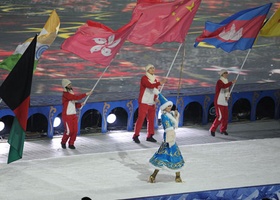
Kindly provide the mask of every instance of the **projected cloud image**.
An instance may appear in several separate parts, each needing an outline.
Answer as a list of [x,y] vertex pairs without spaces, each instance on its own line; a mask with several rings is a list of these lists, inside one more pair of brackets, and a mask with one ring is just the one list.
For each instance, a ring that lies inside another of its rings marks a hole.
[[[248,51],[235,51],[228,53],[220,49],[193,46],[195,40],[202,32],[206,21],[218,23],[237,12],[246,9],[264,5],[268,1],[239,1],[228,0],[224,1],[202,1],[186,37],[185,43],[181,47],[173,65],[171,65],[181,43],[174,42],[157,44],[150,47],[134,44],[128,41],[125,42],[96,87],[94,93],[99,94],[121,92],[138,92],[140,78],[145,72],[145,66],[150,63],[155,65],[158,79],[164,78],[172,66],[168,79],[163,90],[173,90],[193,88],[197,87],[202,88],[214,87],[220,69],[227,68],[230,73],[229,79],[234,79],[239,72],[238,84],[246,84],[269,83],[279,85],[280,72],[280,37],[265,38],[260,36],[256,41],[241,71],[240,68],[244,61]],[[115,31],[130,21],[137,1],[123,0],[101,0],[97,1],[87,0],[63,0],[59,1],[37,0],[17,1],[5,1],[0,3],[0,34],[1,38],[0,45],[0,61],[13,54],[17,46],[36,34],[40,33],[51,12],[55,9],[60,19],[60,26],[57,37],[48,49],[41,55],[33,78],[32,91],[31,97],[44,96],[60,98],[61,94],[61,78],[69,78],[72,82],[76,92],[85,92],[91,89],[104,71],[106,67],[83,59],[76,55],[61,49],[61,45],[65,39],[74,34],[78,28],[90,20],[102,23]],[[10,71],[0,68],[0,85],[4,80]],[[274,2],[268,14],[269,18],[280,6],[280,3]],[[94,96],[89,99],[95,101]]]

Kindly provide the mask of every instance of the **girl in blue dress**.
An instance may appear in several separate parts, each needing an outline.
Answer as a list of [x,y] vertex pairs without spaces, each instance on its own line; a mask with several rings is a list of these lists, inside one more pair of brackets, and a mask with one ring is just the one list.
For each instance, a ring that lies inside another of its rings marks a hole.
[[149,182],[154,183],[157,175],[160,169],[167,169],[174,170],[176,175],[175,182],[182,182],[180,175],[180,170],[184,165],[184,160],[178,147],[175,141],[176,137],[175,130],[178,126],[179,114],[177,110],[171,111],[173,104],[172,102],[167,100],[160,92],[158,97],[161,104],[160,108],[162,113],[161,117],[162,123],[164,130],[163,141],[160,147],[156,153],[152,157],[149,161],[155,168],[154,172],[149,178]]

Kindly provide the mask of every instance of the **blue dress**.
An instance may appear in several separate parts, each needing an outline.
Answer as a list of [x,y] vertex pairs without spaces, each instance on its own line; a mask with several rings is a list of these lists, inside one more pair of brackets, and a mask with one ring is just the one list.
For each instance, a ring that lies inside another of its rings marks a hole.
[[[164,131],[164,140],[158,150],[149,161],[152,165],[158,169],[167,168],[173,170],[177,170],[183,167],[185,163],[180,151],[179,148],[176,143],[170,148],[168,143],[165,142],[166,140],[166,131]],[[175,129],[175,125],[166,114],[162,114],[161,118],[164,130],[172,128]]]

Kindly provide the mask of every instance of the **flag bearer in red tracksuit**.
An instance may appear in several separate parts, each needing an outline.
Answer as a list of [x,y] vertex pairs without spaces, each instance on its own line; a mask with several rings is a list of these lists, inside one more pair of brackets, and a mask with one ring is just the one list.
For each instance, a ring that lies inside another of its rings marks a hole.
[[219,73],[220,74],[220,78],[217,82],[216,84],[216,88],[214,102],[216,117],[210,129],[211,134],[214,138],[215,136],[215,132],[218,126],[221,124],[220,128],[220,132],[221,134],[228,135],[227,131],[228,119],[228,102],[230,95],[229,91],[229,87],[233,84],[236,83],[236,79],[230,82],[228,82],[227,76],[228,78],[228,73],[226,70],[222,69]]
[[140,132],[141,129],[145,118],[146,118],[147,122],[148,131],[146,140],[152,142],[158,142],[153,138],[154,132],[154,121],[155,117],[156,107],[155,105],[157,100],[157,96],[154,91],[156,89],[157,91],[158,86],[162,85],[166,82],[166,78],[162,82],[158,82],[155,77],[154,72],[155,74],[155,68],[153,65],[149,64],[145,67],[146,71],[146,75],[144,75],[141,79],[140,87],[140,91],[138,101],[139,106],[138,111],[138,118],[136,122],[135,127],[133,138],[132,138],[134,142],[139,144],[140,142],[139,138]]
[[84,103],[79,103],[75,101],[80,100],[85,97],[89,95],[91,95],[92,91],[83,94],[75,95],[72,88],[71,81],[67,79],[63,79],[62,82],[62,86],[64,90],[63,92],[62,101],[63,108],[62,111],[62,122],[63,120],[65,130],[61,141],[61,145],[63,149],[66,149],[66,144],[69,138],[68,147],[71,149],[75,149],[74,142],[75,142],[78,130],[78,119],[76,109],[81,107]]

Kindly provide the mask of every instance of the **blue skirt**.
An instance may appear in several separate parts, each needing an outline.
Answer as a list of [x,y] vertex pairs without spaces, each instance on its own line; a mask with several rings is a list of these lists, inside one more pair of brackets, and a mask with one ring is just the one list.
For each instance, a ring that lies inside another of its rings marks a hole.
[[167,167],[169,169],[173,170],[177,170],[183,167],[185,162],[184,161],[183,157],[176,143],[170,148],[169,147],[168,143],[165,143],[163,142],[158,150],[149,161],[151,164],[157,168],[163,168]]

